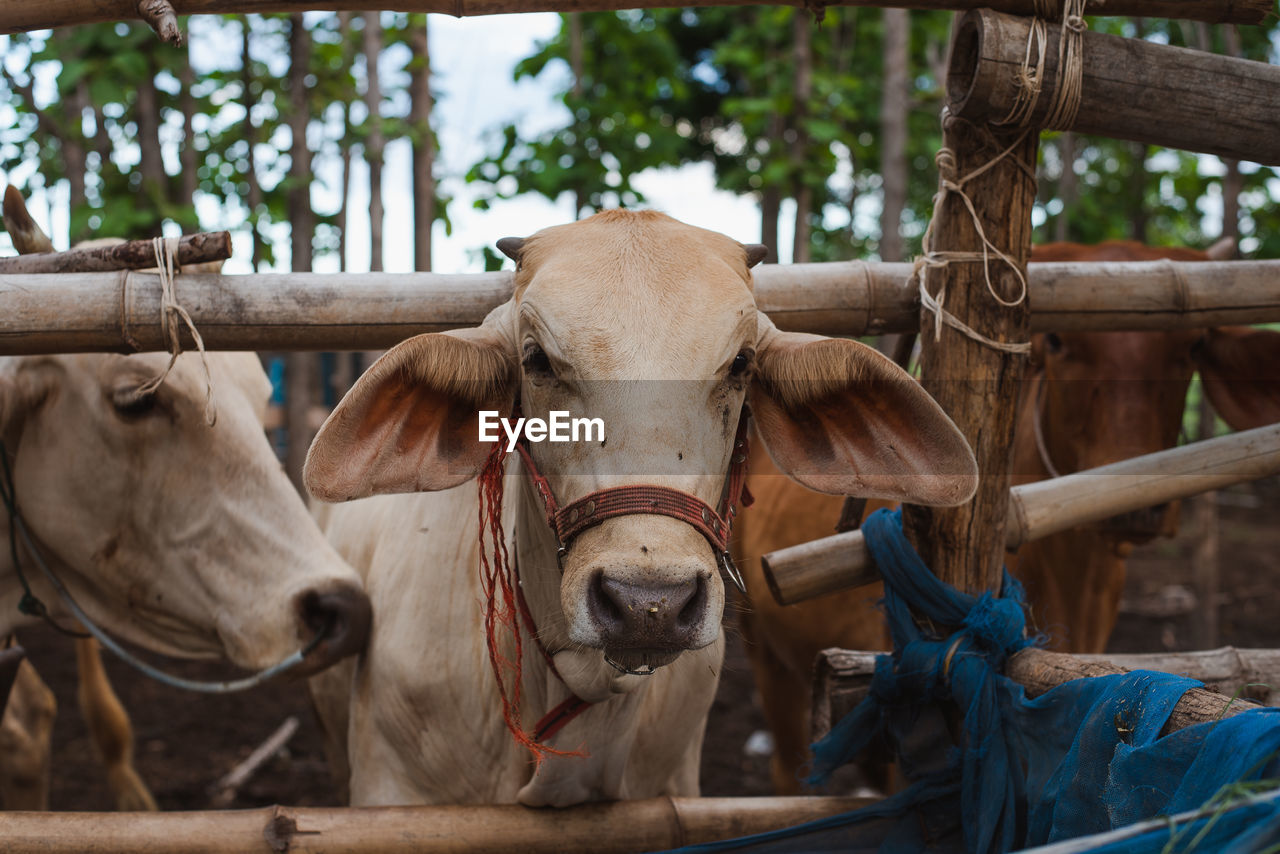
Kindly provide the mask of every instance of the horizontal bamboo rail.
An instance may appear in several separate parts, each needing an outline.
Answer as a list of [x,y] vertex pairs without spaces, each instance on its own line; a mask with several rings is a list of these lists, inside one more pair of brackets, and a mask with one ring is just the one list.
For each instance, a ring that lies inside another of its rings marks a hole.
[[372,854],[478,852],[638,852],[659,850],[758,833],[849,811],[874,802],[864,798],[825,797],[663,798],[590,804],[562,809],[533,809],[515,805],[471,806],[328,808],[267,807],[255,810],[163,813],[7,812],[0,815],[0,834],[6,854],[65,852],[69,854],[156,854],[178,850],[190,854],[266,854],[283,851],[334,854]]
[[[310,10],[362,11],[382,9],[415,12],[431,12],[463,17],[526,12],[603,11],[671,5],[651,0],[169,0],[176,14],[209,14],[298,12]],[[105,21],[144,20],[158,29],[166,19],[160,14],[145,15],[139,12],[140,0],[5,0],[0,5],[0,34]],[[1260,24],[1271,9],[1271,0],[1086,0],[1086,14],[1162,17],[1245,24]],[[916,9],[966,10],[985,6],[1015,15],[1033,15],[1037,9],[1033,0],[890,0],[888,6]],[[704,6],[778,4],[772,0],[705,0]],[[822,5],[837,6],[884,6],[884,0],[833,0]],[[790,5],[809,8],[804,0],[783,0]],[[177,33],[165,32],[165,38],[172,40]]]
[[[229,276],[182,274],[174,287],[180,303],[190,312],[209,350],[370,350],[387,348],[415,334],[474,325],[511,295],[510,272],[472,274],[266,274]],[[1280,261],[1156,262],[1061,262],[1030,265],[1033,331],[1174,329],[1280,321]],[[128,352],[166,349],[160,322],[160,288],[157,274],[132,272],[43,275],[0,275],[0,355],[103,351]],[[861,262],[836,263],[762,266],[755,270],[757,302],[781,328],[823,334],[865,335],[918,329],[918,291],[908,284],[910,265]]]
[[[0,274],[39,274],[101,272],[129,269],[145,269],[157,266],[152,240],[132,240],[105,246],[74,248],[66,251],[28,254],[0,258]],[[177,245],[176,259],[179,266],[184,266],[224,261],[231,257],[232,245],[230,233],[226,231],[196,233],[182,236]]]
[[[1280,134],[1276,134],[1276,117],[1280,112],[1280,66],[1088,31],[1082,34],[1083,67],[1079,108],[1072,126],[1058,128],[1268,164],[1280,164]],[[1024,92],[1020,72],[1026,60],[1031,19],[983,9],[966,12],[957,29],[946,80],[951,115],[977,122],[1004,122]],[[1058,67],[1060,25],[1048,25],[1046,68],[1039,78],[1043,86],[1027,121],[1031,126],[1042,126],[1062,82]]]
[[[1024,649],[1010,658],[1005,675],[1026,688],[1028,698],[1035,698],[1072,679],[1116,674],[1141,669],[1184,675],[1206,683],[1209,687],[1189,690],[1175,707],[1161,733],[1166,734],[1191,725],[1260,708],[1257,703],[1233,696],[1241,683],[1280,676],[1280,650],[1250,650],[1225,647],[1217,650],[1187,653],[1113,656],[1103,655],[1069,655],[1033,648]],[[821,651],[815,664],[811,724],[814,740],[821,738],[868,694],[877,656],[883,652],[829,649]],[[1228,672],[1236,674],[1236,680],[1225,679]]]
[[[1006,527],[1006,544],[1008,548],[1076,526],[1093,523],[1126,512],[1280,473],[1280,423],[1146,455],[1057,478],[1013,487]],[[877,569],[869,559],[862,531],[850,531],[765,554],[762,561],[765,576],[776,600],[785,605],[881,580]]]

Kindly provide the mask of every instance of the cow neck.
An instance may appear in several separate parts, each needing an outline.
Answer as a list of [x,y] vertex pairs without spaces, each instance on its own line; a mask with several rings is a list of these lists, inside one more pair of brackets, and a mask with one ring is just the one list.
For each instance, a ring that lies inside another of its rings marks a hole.
[[[649,484],[633,484],[600,489],[562,507],[558,503],[548,480],[539,470],[523,435],[515,447],[543,505],[545,521],[557,539],[557,555],[563,570],[563,560],[572,541],[582,532],[607,520],[621,516],[643,514],[668,516],[692,526],[707,539],[716,554],[720,567],[741,592],[746,593],[743,580],[729,552],[728,543],[738,504],[749,506],[754,500],[746,486],[747,464],[749,453],[749,408],[744,404],[741,412],[730,458],[730,465],[721,493],[719,507],[715,508],[690,493],[664,486]],[[518,403],[512,417],[519,418]]]

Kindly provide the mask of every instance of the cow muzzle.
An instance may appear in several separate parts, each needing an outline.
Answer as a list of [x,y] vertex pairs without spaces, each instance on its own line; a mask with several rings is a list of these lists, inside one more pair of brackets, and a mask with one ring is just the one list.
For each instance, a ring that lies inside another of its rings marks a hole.
[[645,672],[674,661],[684,650],[706,645],[700,642],[708,618],[709,577],[701,572],[680,581],[657,583],[638,583],[601,572],[594,576],[589,586],[586,606],[589,617],[597,632],[606,660],[617,669],[628,673]]

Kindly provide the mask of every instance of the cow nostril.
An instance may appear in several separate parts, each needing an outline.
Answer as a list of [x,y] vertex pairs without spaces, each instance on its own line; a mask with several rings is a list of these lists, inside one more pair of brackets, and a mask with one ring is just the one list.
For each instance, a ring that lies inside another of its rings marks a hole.
[[707,606],[707,578],[700,573],[695,580],[695,590],[680,610],[677,616],[677,626],[683,630],[692,630],[698,626],[702,620]]
[[615,590],[611,589],[606,585],[603,572],[596,572],[593,576],[588,592],[588,604],[590,612],[602,627],[611,628],[622,625],[626,620],[626,616]]
[[368,597],[361,590],[341,588],[322,592],[311,589],[300,596],[297,605],[299,618],[312,637],[323,634],[323,638],[315,654],[330,663],[363,650],[367,642],[371,620],[371,607]]

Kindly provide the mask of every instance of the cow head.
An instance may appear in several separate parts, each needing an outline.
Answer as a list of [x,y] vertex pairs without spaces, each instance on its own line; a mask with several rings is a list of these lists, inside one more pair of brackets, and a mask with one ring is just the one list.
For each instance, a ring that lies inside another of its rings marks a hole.
[[[1047,333],[1033,336],[1032,368],[1041,372],[1028,395],[1025,417],[1039,417],[1047,458],[1061,475],[1171,448],[1177,442],[1189,384],[1197,369],[1214,408],[1235,429],[1247,429],[1280,420],[1280,388],[1275,367],[1280,359],[1280,332],[1242,328],[1148,332]],[[1132,261],[1168,258],[1179,261],[1210,260],[1206,253],[1188,249],[1147,247],[1133,242],[1113,242],[1090,248],[1071,244],[1049,244],[1035,247],[1032,261]],[[1176,531],[1176,507],[1167,506],[1123,515],[1104,524],[1102,529],[1120,543],[1141,542],[1158,534],[1171,535]]]
[[[44,556],[83,609],[109,631],[159,652],[190,657],[224,656],[241,667],[259,669],[287,658],[323,630],[328,633],[301,669],[311,673],[364,647],[371,612],[357,576],[328,544],[282,470],[262,429],[270,385],[254,353],[209,353],[208,360],[218,417],[212,428],[205,421],[205,377],[197,354],[183,354],[155,393],[139,395],[137,389],[163,371],[168,354],[31,356],[0,359],[0,433],[10,456],[18,505]],[[33,227],[18,194],[11,187],[5,198],[5,221],[19,249],[32,248]],[[57,614],[61,603],[26,554],[25,573],[43,602]],[[18,583],[4,549],[4,558],[9,626],[17,617]]]
[[[936,504],[963,503],[976,487],[976,465],[964,438],[932,399],[892,362],[857,342],[780,331],[756,308],[749,269],[760,254],[728,238],[652,212],[613,211],[501,245],[517,262],[514,295],[478,328],[416,337],[389,351],[357,382],[320,431],[309,453],[304,479],[315,497],[340,501],[385,492],[447,489],[477,476],[493,447],[478,440],[477,410],[511,412],[517,398],[523,416],[547,418],[553,409],[604,421],[602,441],[532,444],[531,454],[562,506],[599,489],[645,482],[677,489],[718,506],[744,401],[749,403],[765,445],[783,471],[816,490]],[[559,580],[558,615],[539,614],[539,633],[549,644],[590,649],[625,668],[661,665],[718,639],[724,596],[713,549],[697,529],[662,515],[627,515],[592,526],[570,543]],[[527,591],[557,577],[554,544],[531,489],[520,527],[538,530],[539,555],[518,555]]]

